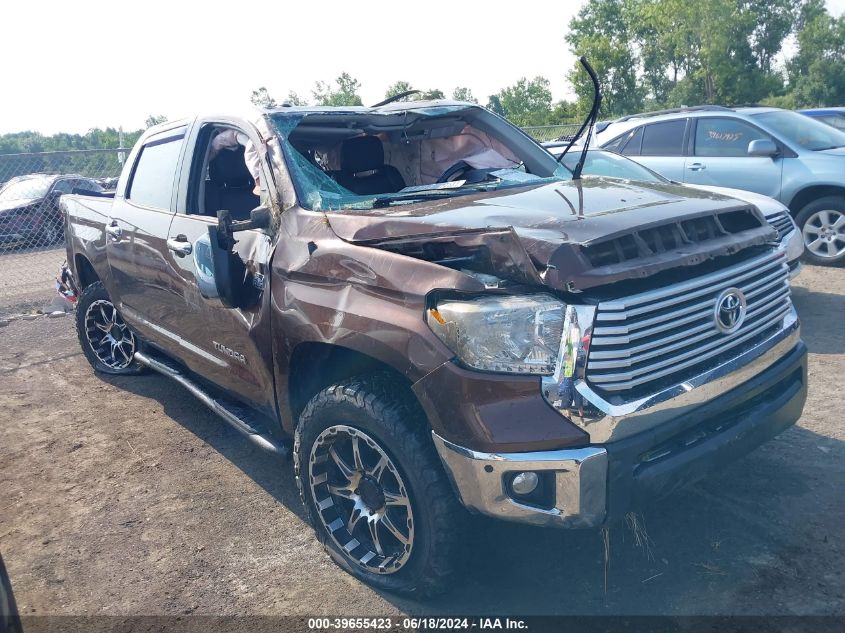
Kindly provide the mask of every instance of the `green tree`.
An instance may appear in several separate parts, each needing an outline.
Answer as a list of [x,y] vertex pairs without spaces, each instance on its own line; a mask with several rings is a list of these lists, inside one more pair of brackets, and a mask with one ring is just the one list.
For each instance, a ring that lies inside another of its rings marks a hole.
[[293,106],[304,106],[308,105],[307,100],[299,96],[296,92],[292,90],[288,92],[285,102]]
[[845,102],[845,17],[835,18],[828,13],[822,0],[810,0],[803,5],[798,19],[799,29],[797,36],[797,52],[787,65],[791,95],[796,106],[838,105]]
[[[613,116],[639,111],[646,106],[671,106],[707,103],[739,103],[759,100],[783,92],[783,79],[774,62],[794,27],[798,3],[793,0],[702,0],[698,2],[683,0],[594,0],[583,7],[572,21],[567,39],[573,52],[586,55],[597,70],[604,95],[603,115]],[[592,98],[592,89],[588,77],[577,67],[569,74],[579,98],[579,110],[586,111]]]
[[318,105],[329,106],[359,106],[363,104],[358,92],[360,88],[360,82],[351,77],[348,73],[344,72],[335,80],[336,88],[325,82],[318,81],[312,91],[313,97]]
[[266,87],[262,86],[255,90],[253,90],[250,99],[253,105],[263,108],[272,108],[277,106],[277,102],[275,100],[270,94]]
[[431,100],[444,99],[445,95],[442,90],[436,89],[431,89],[423,91],[416,96],[420,100]]
[[149,128],[162,123],[167,122],[167,117],[163,115],[149,115],[145,121],[145,127]]
[[522,126],[542,125],[549,123],[552,107],[552,96],[547,78],[540,76],[530,80],[524,77],[518,80],[516,84],[502,89],[495,95],[491,96],[488,108],[501,114],[517,125]]
[[[603,95],[603,106],[602,111],[605,116],[615,116],[640,110],[643,104],[645,92],[637,76],[639,62],[635,48],[634,33],[630,23],[635,0],[594,0],[585,4],[571,22],[566,39],[573,53],[586,56],[597,72]],[[593,89],[591,81],[578,63],[568,75],[578,97],[578,107],[581,114],[588,111],[593,99]]]
[[[72,153],[76,150],[114,149],[119,147],[120,132],[114,128],[93,128],[85,134],[58,133],[48,136],[35,132],[29,131],[0,135],[0,183],[14,176],[37,172],[64,173],[77,173],[94,177],[118,176],[121,168],[117,152],[89,153]],[[131,147],[144,131],[140,129],[124,134],[124,144]],[[46,155],[9,157],[4,155],[16,154],[41,153],[52,152]]]
[[497,114],[504,117],[506,114],[500,98],[498,94],[488,96],[487,110],[488,109]]
[[[394,97],[394,96],[413,89],[410,83],[404,80],[400,80],[389,86],[385,93],[384,99],[388,99]],[[398,100],[401,101],[408,101],[412,99],[414,95],[409,95]]]
[[474,97],[472,92],[470,88],[464,87],[456,87],[452,93],[452,99],[459,101],[463,101],[473,103],[478,103],[478,100]]
[[554,124],[575,122],[578,118],[578,108],[576,103],[564,100],[554,103],[551,113],[549,123]]

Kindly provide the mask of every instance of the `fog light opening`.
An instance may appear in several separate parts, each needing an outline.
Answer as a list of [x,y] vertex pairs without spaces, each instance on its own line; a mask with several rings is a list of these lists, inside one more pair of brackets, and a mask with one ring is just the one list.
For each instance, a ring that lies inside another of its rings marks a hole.
[[529,495],[535,491],[539,483],[539,478],[536,472],[520,472],[515,475],[511,482],[511,488],[514,494],[521,496]]

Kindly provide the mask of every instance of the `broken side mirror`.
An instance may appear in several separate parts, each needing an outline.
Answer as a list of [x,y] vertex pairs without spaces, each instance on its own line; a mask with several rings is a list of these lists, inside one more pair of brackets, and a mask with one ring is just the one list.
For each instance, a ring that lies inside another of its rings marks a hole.
[[250,220],[240,221],[236,221],[232,220],[230,211],[226,210],[222,210],[218,211],[218,232],[228,235],[233,240],[233,233],[246,230],[261,229],[266,229],[271,227],[271,216],[270,209],[264,206],[260,206],[250,211]]
[[218,298],[225,307],[247,307],[255,297],[255,286],[249,281],[250,273],[240,256],[234,249],[236,242],[234,234],[239,231],[270,228],[272,220],[270,209],[266,207],[259,207],[252,210],[249,221],[232,221],[230,210],[218,210],[218,223],[209,227],[208,245],[209,249],[207,267],[210,273],[208,281],[200,289],[202,296],[209,298]]

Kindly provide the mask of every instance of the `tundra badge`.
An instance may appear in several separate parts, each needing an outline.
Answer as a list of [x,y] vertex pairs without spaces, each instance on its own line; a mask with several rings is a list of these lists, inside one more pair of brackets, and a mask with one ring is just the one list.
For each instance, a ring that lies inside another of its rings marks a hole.
[[246,360],[244,355],[216,341],[212,341],[214,348],[218,351],[238,361],[243,364],[246,364]]

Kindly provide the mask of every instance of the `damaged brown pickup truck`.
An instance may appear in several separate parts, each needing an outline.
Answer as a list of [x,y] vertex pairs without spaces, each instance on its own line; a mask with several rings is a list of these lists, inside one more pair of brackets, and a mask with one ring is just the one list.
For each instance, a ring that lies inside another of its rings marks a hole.
[[773,230],[755,207],[734,199],[675,186],[596,177],[579,178],[506,120],[476,105],[440,101],[343,108],[282,107],[261,112],[255,120],[209,116],[148,129],[129,156],[113,197],[70,195],[62,199],[67,221],[69,272],[78,291],[77,326],[83,351],[97,371],[129,375],[149,368],[176,380],[247,437],[272,452],[293,451],[295,471],[309,520],[332,558],[348,571],[381,589],[422,594],[440,589],[458,565],[469,512],[562,529],[600,526],[749,452],[799,419],[806,395],[806,352],[790,297],[787,266]]

